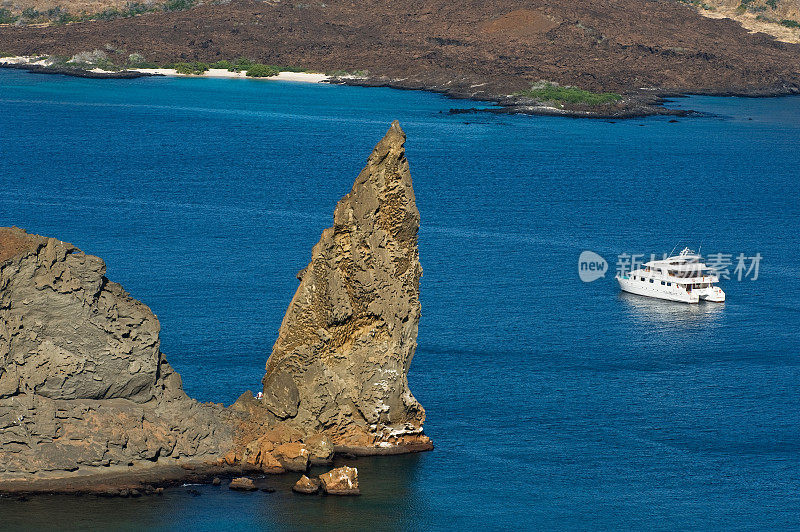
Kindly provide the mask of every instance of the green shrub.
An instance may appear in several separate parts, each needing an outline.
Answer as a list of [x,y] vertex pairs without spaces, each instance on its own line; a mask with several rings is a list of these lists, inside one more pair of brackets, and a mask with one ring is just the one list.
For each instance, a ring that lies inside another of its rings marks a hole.
[[126,17],[130,17],[142,14],[153,11],[153,8],[141,3],[135,2],[126,4],[126,9],[124,13]]
[[22,16],[27,19],[33,19],[38,18],[41,14],[39,11],[32,7],[28,7],[22,11]]
[[766,0],[766,4],[773,9],[776,9],[778,4],[778,0]]
[[211,68],[220,69],[226,69],[230,71],[234,71],[230,69],[232,69],[233,65],[234,64],[229,61],[225,60],[220,60],[210,65]]
[[515,93],[515,95],[531,98],[536,100],[561,104],[567,103],[574,104],[601,105],[608,104],[622,100],[622,95],[615,93],[596,93],[569,86],[561,86],[557,84],[548,82],[543,82],[534,85],[528,90]]
[[0,8],[0,24],[12,24],[18,20],[18,17],[12,14],[11,10],[4,8]]
[[246,76],[251,77],[270,77],[275,76],[280,73],[281,69],[278,67],[271,65],[257,64],[253,64],[248,67],[246,72]]
[[192,75],[201,75],[209,69],[209,65],[205,63],[197,62],[186,62],[182,63],[177,63],[172,66],[177,72],[181,74]]
[[237,58],[233,63],[227,70],[234,72],[238,72],[246,70],[256,64],[252,61],[248,59],[242,58]]
[[784,19],[780,21],[781,25],[786,27],[793,28],[800,28],[800,22],[794,20],[788,19]]
[[196,5],[196,0],[168,0],[163,7],[164,11],[172,12],[173,11],[177,11],[188,10]]
[[133,53],[129,55],[125,65],[128,68],[158,68],[158,65],[152,62],[147,61],[143,55],[138,53]]
[[99,20],[106,21],[124,17],[124,13],[115,8],[110,8],[103,11],[92,16],[93,20]]

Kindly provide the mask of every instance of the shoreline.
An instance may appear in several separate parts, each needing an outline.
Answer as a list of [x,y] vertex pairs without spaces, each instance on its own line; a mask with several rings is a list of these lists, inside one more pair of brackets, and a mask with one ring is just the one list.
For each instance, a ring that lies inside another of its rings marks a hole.
[[265,77],[246,76],[246,71],[230,71],[226,69],[211,68],[200,74],[187,74],[179,73],[175,68],[128,68],[117,71],[98,68],[85,68],[61,65],[56,65],[48,58],[41,59],[37,56],[12,56],[0,59],[0,68],[8,68],[26,70],[33,73],[56,74],[102,79],[131,79],[141,77],[161,76],[170,77],[233,79],[240,79],[313,83],[321,83],[329,81],[331,77],[323,73],[307,72],[281,71],[277,75]]
[[416,90],[439,94],[455,100],[469,100],[496,106],[491,108],[450,109],[450,114],[487,113],[614,120],[640,118],[655,116],[686,117],[702,116],[702,113],[689,109],[675,109],[664,106],[670,99],[693,96],[745,97],[750,98],[781,97],[799,95],[800,91],[797,86],[785,84],[779,87],[759,88],[746,91],[727,90],[719,91],[708,91],[664,89],[641,89],[637,92],[625,95],[618,105],[596,107],[569,104],[559,107],[552,104],[514,95],[494,95],[486,93],[471,93],[449,84],[428,86],[403,79],[395,79],[349,76],[330,76],[322,73],[283,71],[272,77],[248,77],[245,71],[230,71],[225,69],[211,68],[201,74],[183,74],[172,68],[132,68],[116,71],[55,65],[48,63],[48,58],[36,60],[37,56],[14,56],[0,59],[0,68],[21,69],[32,73],[55,74],[98,79],[131,79],[156,76],[216,79],[241,79],[311,83],[324,83],[365,87],[381,87],[402,90]]

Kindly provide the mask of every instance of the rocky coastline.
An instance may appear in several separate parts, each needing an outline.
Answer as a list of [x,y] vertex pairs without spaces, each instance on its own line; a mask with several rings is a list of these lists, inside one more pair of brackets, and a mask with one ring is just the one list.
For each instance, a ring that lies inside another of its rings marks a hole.
[[[333,76],[318,82],[325,83],[374,88],[381,87],[403,90],[417,90],[441,94],[454,100],[468,100],[485,103],[494,107],[450,110],[454,115],[466,112],[504,114],[520,114],[536,116],[555,116],[573,118],[606,119],[628,119],[655,116],[685,117],[698,116],[703,114],[693,110],[667,108],[664,104],[671,99],[695,95],[731,97],[750,97],[755,98],[800,95],[800,85],[787,83],[770,87],[756,87],[748,89],[682,91],[673,89],[626,95],[619,105],[599,107],[576,104],[568,104],[557,107],[552,103],[514,95],[479,95],[457,87],[437,85],[428,86],[403,79],[389,79],[374,77]],[[0,68],[16,69],[39,74],[49,74],[98,79],[135,79],[143,77],[163,76],[165,74],[135,70],[123,70],[112,72],[98,72],[82,68],[23,63],[7,63],[0,60]]]
[[132,298],[122,287],[105,277],[105,262],[57,239],[29,234],[19,228],[0,228],[0,493],[91,493],[124,495],[154,493],[162,486],[249,474],[264,475],[308,471],[311,466],[332,464],[335,454],[376,455],[425,451],[434,448],[423,430],[425,413],[408,388],[407,374],[414,353],[420,312],[417,236],[419,218],[404,149],[405,135],[396,121],[374,150],[351,190],[336,206],[333,228],[325,229],[308,266],[298,276],[301,282],[286,314],[266,367],[263,390],[258,397],[248,390],[231,407],[194,401],[184,393],[180,375],[171,368],[160,348],[158,320],[146,305]]
[[149,73],[130,70],[123,70],[115,72],[96,72],[82,68],[59,66],[52,66],[36,64],[3,62],[0,59],[0,68],[16,69],[38,74],[58,74],[76,77],[98,79],[135,79],[145,77],[160,76],[160,74]]
[[[100,49],[116,62],[135,54],[158,66],[177,61],[207,63],[239,57],[274,65],[289,65],[327,74],[334,83],[432,91],[452,97],[494,103],[503,112],[598,118],[629,118],[656,114],[677,115],[683,113],[663,106],[664,98],[680,95],[780,96],[800,93],[800,44],[781,42],[769,34],[749,32],[733,19],[705,17],[681,2],[649,2],[593,0],[576,4],[565,0],[545,3],[520,2],[443,3],[436,1],[389,6],[359,0],[345,4],[300,5],[243,0],[235,3],[205,4],[182,12],[152,13],[129,18],[38,27],[4,27],[0,35],[0,51],[20,55],[50,54],[65,57]],[[587,98],[545,100],[525,96],[541,81],[584,91]],[[620,97],[600,104],[591,103],[594,96],[608,94]]]

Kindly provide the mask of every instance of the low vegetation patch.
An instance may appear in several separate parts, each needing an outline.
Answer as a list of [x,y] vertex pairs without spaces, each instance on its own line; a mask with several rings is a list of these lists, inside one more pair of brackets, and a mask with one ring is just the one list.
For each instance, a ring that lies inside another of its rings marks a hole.
[[784,19],[780,21],[780,25],[790,28],[800,28],[800,22],[794,20],[788,19]]
[[246,72],[246,76],[251,77],[270,77],[275,76],[281,72],[281,70],[278,66],[260,64],[256,64],[249,67]]
[[171,65],[171,68],[174,68],[178,73],[188,75],[200,75],[207,71],[210,67],[208,64],[200,62],[182,62]]
[[4,8],[0,8],[0,24],[11,24],[15,23],[18,19],[18,17],[14,15],[9,9]]
[[715,11],[715,7],[708,4],[700,0],[679,0],[680,2],[694,6],[702,9],[710,11]]
[[125,65],[127,69],[128,68],[158,68],[158,65],[152,62],[146,60],[146,58],[141,54],[137,53],[133,53],[129,54]]
[[622,100],[621,94],[607,92],[603,93],[597,93],[581,89],[571,86],[561,86],[555,83],[547,82],[542,82],[532,86],[530,89],[515,93],[515,96],[519,96],[526,97],[545,102],[552,102],[558,104],[583,104],[595,106],[609,104]]
[[276,75],[283,71],[292,72],[305,72],[307,69],[296,67],[272,65],[258,63],[245,58],[240,58],[233,61],[225,60],[221,60],[211,64],[210,68],[225,69],[232,72],[240,72],[245,71],[247,77],[271,77]]
[[168,0],[164,5],[163,9],[168,12],[177,11],[187,10],[192,8],[197,4],[197,0]]

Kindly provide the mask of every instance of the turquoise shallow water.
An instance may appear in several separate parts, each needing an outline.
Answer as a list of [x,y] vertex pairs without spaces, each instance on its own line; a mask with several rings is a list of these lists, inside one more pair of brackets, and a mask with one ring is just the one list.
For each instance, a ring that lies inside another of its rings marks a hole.
[[[57,515],[59,527],[118,529],[377,529],[556,528],[560,529],[793,528],[800,527],[800,338],[799,173],[800,99],[688,98],[672,105],[705,111],[707,116],[673,122],[661,117],[616,122],[537,117],[446,114],[447,109],[475,105],[420,92],[243,80],[150,79],[87,80],[0,70],[0,222],[70,241],[107,261],[108,275],[156,311],[162,323],[162,347],[194,398],[230,403],[245,389],[256,389],[281,320],[314,243],[391,120],[399,119],[408,135],[407,149],[422,220],[420,247],[424,271],[419,347],[409,378],[413,392],[428,411],[426,430],[437,446],[434,452],[413,456],[357,460],[364,496],[351,499],[297,497],[287,491],[294,477],[274,478],[278,493],[239,494],[202,486],[198,498],[177,487],[161,497],[127,500],[43,496],[24,503],[0,498],[0,529],[51,528]],[[702,245],[702,251],[763,256],[758,280],[722,281],[729,300],[723,305],[682,306],[620,295],[611,274],[588,285],[577,278],[577,257],[583,249],[598,252],[613,265],[619,253],[667,253],[676,244]]]

